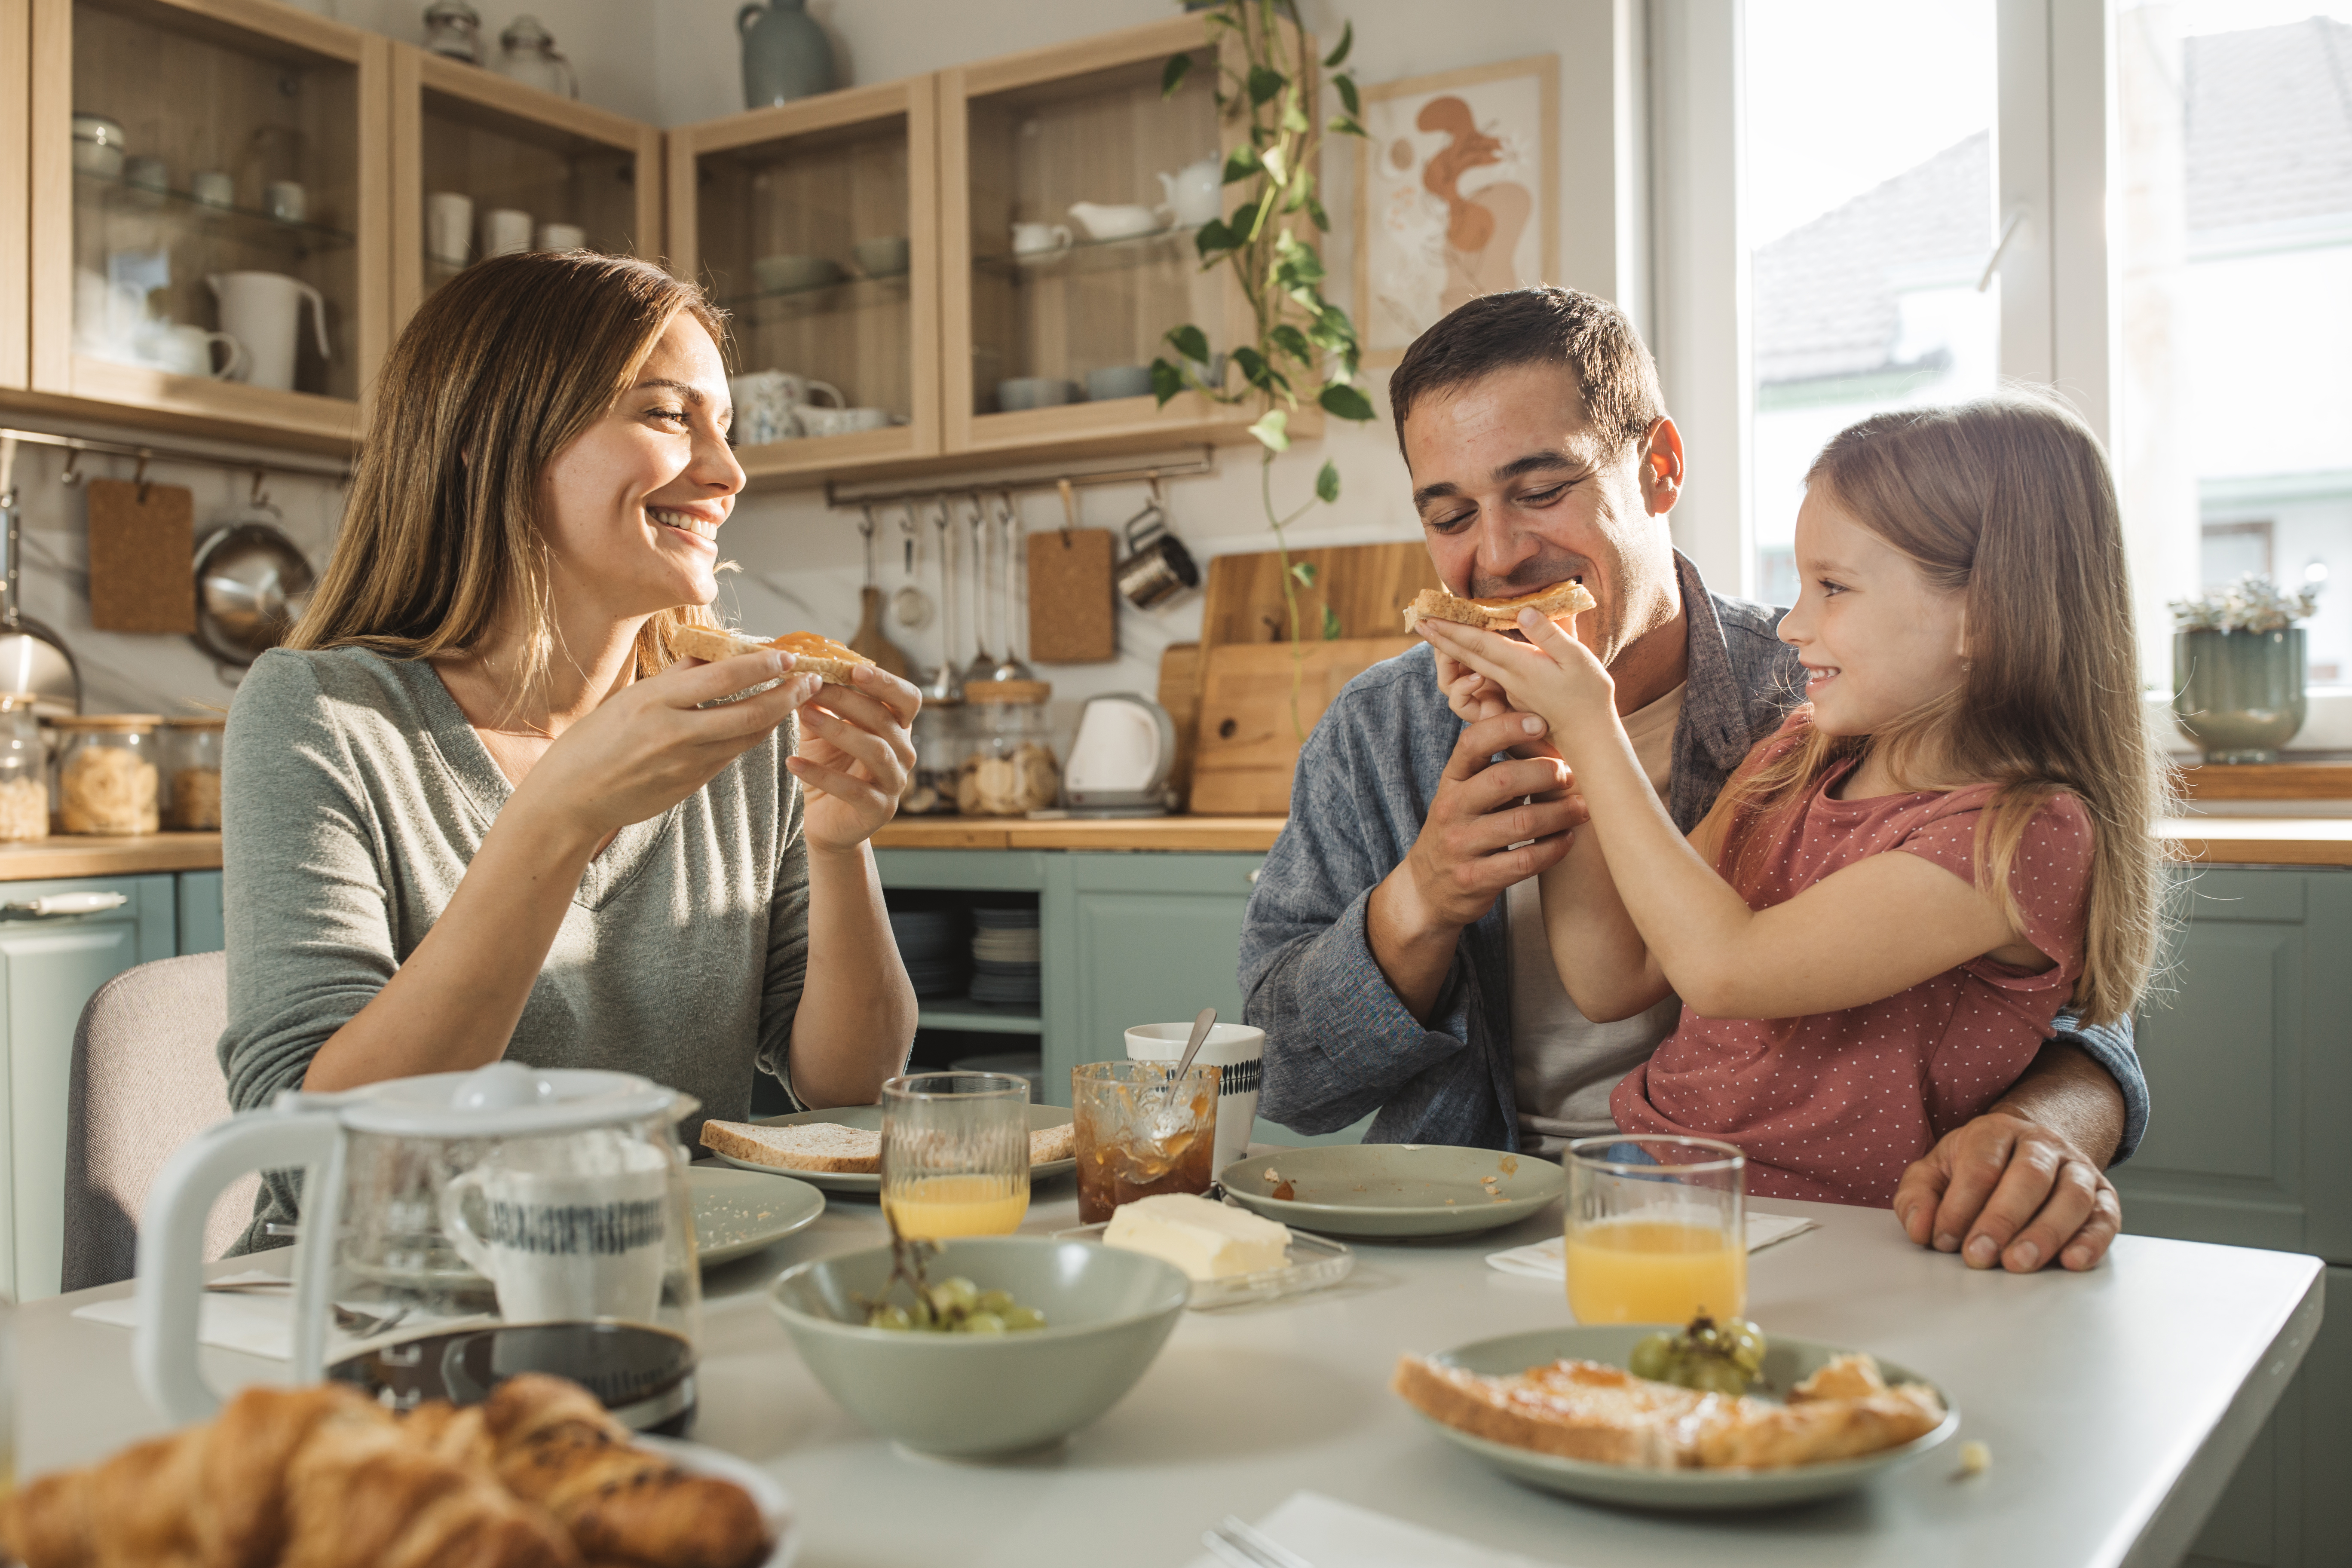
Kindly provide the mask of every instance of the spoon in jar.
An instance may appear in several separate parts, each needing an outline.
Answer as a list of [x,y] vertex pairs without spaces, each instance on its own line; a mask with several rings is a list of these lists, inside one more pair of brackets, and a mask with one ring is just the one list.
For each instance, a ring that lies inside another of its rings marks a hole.
[[1181,1124],[1175,1119],[1173,1103],[1177,1089],[1217,1021],[1217,1010],[1213,1006],[1203,1009],[1196,1017],[1186,1047],[1166,1081],[1160,1102],[1152,1113],[1151,1136],[1155,1142],[1163,1142],[1183,1130]]

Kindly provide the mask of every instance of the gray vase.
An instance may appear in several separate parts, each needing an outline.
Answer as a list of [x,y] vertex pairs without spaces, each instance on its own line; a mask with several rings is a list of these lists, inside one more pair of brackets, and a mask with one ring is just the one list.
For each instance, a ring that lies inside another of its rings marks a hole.
[[803,0],[774,0],[766,5],[753,0],[739,10],[737,23],[742,41],[742,65],[746,109],[767,107],[832,90],[835,84],[833,51],[824,30],[805,12]]
[[2281,747],[2299,731],[2305,719],[2305,630],[2294,627],[2273,632],[2202,630],[2176,632],[2174,646],[2174,710],[2178,727],[2197,744],[2208,763],[2275,763]]

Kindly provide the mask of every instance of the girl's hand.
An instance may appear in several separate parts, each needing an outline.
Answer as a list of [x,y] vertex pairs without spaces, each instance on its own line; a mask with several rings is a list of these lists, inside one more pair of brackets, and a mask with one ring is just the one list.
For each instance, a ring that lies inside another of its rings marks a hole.
[[803,830],[812,850],[854,851],[894,816],[911,773],[916,755],[908,729],[920,705],[920,692],[911,684],[871,665],[854,668],[851,686],[826,685],[801,708],[801,742],[787,766],[807,791]]
[[1435,653],[1436,675],[1451,712],[1466,723],[1475,723],[1508,711],[1508,705],[1499,686],[1457,661],[1441,647]]
[[[1439,651],[1442,679],[1447,663],[1484,679],[1507,695],[1510,709],[1535,714],[1548,722],[1554,743],[1614,710],[1613,684],[1605,668],[1564,628],[1530,609],[1520,615],[1520,628],[1529,642],[1520,643],[1498,634],[1444,621],[1423,620],[1418,628]],[[1449,703],[1453,703],[1454,688],[1449,687]],[[1472,689],[1467,700],[1478,700]]]

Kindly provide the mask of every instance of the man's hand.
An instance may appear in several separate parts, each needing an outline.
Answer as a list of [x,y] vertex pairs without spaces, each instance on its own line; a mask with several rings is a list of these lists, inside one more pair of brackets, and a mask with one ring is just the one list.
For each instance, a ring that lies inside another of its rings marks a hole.
[[2056,1257],[2071,1271],[2094,1268],[2120,1229],[2120,1205],[2116,1190],[2095,1163],[2061,1133],[2000,1105],[1941,1139],[1930,1152],[1906,1169],[1894,1198],[1894,1211],[1912,1242],[1947,1252],[1959,1251],[1971,1268],[1990,1268],[1997,1262],[2012,1273],[2033,1272]]
[[1417,1018],[1427,1016],[1450,966],[1459,931],[1483,918],[1504,889],[1556,864],[1567,853],[1570,832],[1585,818],[1581,799],[1566,794],[1571,782],[1566,765],[1555,753],[1493,761],[1496,753],[1527,746],[1542,732],[1541,720],[1507,712],[1465,726],[1443,773],[1416,842],[1404,859],[1373,892],[1368,912],[1368,933],[1373,954],[1395,992]]

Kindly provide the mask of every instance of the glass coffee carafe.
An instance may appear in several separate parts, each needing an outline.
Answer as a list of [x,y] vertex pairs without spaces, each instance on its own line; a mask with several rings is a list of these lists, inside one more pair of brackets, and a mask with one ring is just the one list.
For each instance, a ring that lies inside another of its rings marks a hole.
[[518,1372],[552,1373],[584,1385],[634,1429],[682,1436],[693,1422],[701,1300],[685,1158],[674,1125],[697,1107],[693,1100],[634,1075],[499,1063],[474,1071],[398,1079],[341,1094],[283,1093],[272,1107],[213,1126],[180,1151],[160,1176],[140,1231],[137,1371],[149,1399],[171,1420],[204,1420],[219,1402],[195,1366],[204,1216],[221,1190],[247,1170],[305,1169],[292,1318],[294,1373],[299,1382],[330,1377],[356,1384],[398,1409],[437,1396],[470,1404]]

